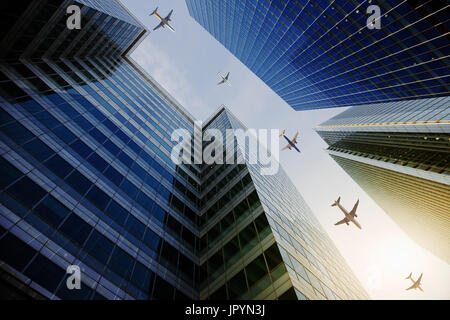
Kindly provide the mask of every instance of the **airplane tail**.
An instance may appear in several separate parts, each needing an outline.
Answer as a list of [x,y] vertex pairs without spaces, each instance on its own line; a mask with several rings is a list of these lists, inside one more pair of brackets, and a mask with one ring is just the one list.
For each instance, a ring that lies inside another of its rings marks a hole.
[[404,278],[407,279],[411,279],[412,281],[412,273],[410,273],[408,277]]
[[335,204],[330,205],[333,207],[338,205],[339,203],[340,205],[340,201],[341,197],[340,197],[333,203]]
[[282,130],[284,131],[280,134],[280,137],[283,137],[285,134],[286,130]]
[[149,15],[151,16],[155,14],[157,12],[158,8],[158,7]]

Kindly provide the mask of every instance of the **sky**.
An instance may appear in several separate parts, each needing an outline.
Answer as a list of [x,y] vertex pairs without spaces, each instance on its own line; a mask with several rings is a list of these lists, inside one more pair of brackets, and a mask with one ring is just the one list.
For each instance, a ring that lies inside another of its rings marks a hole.
[[[198,120],[205,120],[224,103],[248,128],[285,130],[290,138],[300,131],[299,147],[303,153],[285,152],[280,154],[280,163],[295,185],[372,299],[450,299],[450,266],[413,242],[390,218],[332,159],[326,152],[327,145],[312,128],[347,109],[339,108],[296,112],[279,97],[194,20],[190,17],[184,0],[120,0],[150,31],[160,22],[157,18],[149,15],[157,6],[162,17],[174,9],[172,25],[177,32],[162,29],[152,31],[131,56]],[[353,226],[333,226],[344,217],[341,212],[329,205],[340,196],[344,207],[350,210],[359,198],[358,219],[364,230],[360,230]],[[423,272],[422,287],[425,292],[404,290],[412,284],[406,277],[411,271],[415,280]],[[224,74],[231,72],[230,79],[232,87],[218,85],[218,72]]]

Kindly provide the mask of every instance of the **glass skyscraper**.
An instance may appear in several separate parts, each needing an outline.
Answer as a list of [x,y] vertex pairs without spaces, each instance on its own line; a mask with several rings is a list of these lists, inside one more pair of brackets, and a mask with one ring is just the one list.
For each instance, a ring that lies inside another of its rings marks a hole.
[[[16,1],[0,5],[0,190],[0,289],[2,299],[252,299],[368,299],[367,295],[283,170],[274,176],[262,176],[255,165],[176,165],[170,157],[174,144],[170,136],[175,129],[186,129],[194,136],[194,117],[128,56],[149,32],[119,2],[106,0],[76,1]],[[226,108],[221,108],[199,129],[214,128],[222,129],[244,127]],[[81,30],[69,30],[66,25],[66,8],[73,3],[81,8],[82,21]],[[72,264],[81,268],[81,290],[68,290],[66,268]]]
[[[200,286],[201,298],[226,299],[366,299],[367,295],[303,199],[281,167],[276,175],[261,175],[262,164],[251,164],[248,147],[237,148],[238,142],[234,141],[224,141],[224,145],[236,143],[236,159],[243,159],[245,164],[204,166],[202,170],[203,207],[202,214],[205,223],[201,230],[204,253],[200,251],[201,268],[205,268],[207,278],[201,278]],[[205,124],[204,129],[219,129],[222,133],[227,129],[246,130],[245,126],[225,108],[220,108]]]
[[[450,50],[448,17],[450,13],[450,8],[445,1],[405,1],[401,0],[383,1],[358,1],[340,0],[336,1],[242,0],[213,1],[205,0],[186,0],[190,15],[204,28],[293,108],[297,110],[306,110],[377,103],[444,96],[449,94],[449,58]],[[379,5],[381,16],[369,19],[374,12],[366,13],[371,5]],[[368,25],[381,23],[381,29],[370,29]]]
[[423,247],[446,261],[450,263],[450,254],[448,247],[450,240],[450,125],[450,98],[446,97],[368,105],[366,108],[353,107],[317,127],[316,131],[329,144],[328,153],[410,237]]

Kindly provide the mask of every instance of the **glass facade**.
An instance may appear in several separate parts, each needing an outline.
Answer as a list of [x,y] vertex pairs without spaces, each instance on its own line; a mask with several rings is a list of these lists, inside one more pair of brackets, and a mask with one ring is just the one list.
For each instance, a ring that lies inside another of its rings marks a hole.
[[[7,22],[7,28],[0,28],[0,201],[0,285],[3,298],[83,299],[152,299],[156,300],[213,299],[364,299],[368,297],[285,174],[271,180],[264,180],[255,169],[245,163],[233,165],[175,165],[170,157],[174,143],[170,138],[173,131],[182,128],[194,135],[194,118],[131,59],[129,54],[148,32],[118,2],[98,1],[16,1],[16,5],[1,6],[0,21]],[[65,8],[72,4],[81,5],[83,24],[81,30],[67,30]],[[239,121],[226,110],[220,110],[204,128],[235,128]],[[66,268],[71,265],[80,266],[82,290],[68,290]],[[276,194],[269,192],[275,185],[288,189],[290,195]]]
[[[325,232],[284,171],[280,169],[276,175],[261,175],[261,163],[253,164],[249,161],[249,148],[238,144],[238,140],[224,141],[224,151],[230,144],[235,152],[235,160],[242,164],[205,166],[202,169],[202,189],[205,194],[202,198],[203,207],[200,213],[206,218],[201,232],[204,252],[200,252],[201,266],[205,268],[205,278],[200,282],[201,298],[224,299],[367,299],[367,295]],[[225,135],[225,129],[246,130],[245,126],[223,106],[204,127],[204,129],[218,129]]]
[[[1,144],[0,241],[3,282],[10,284],[12,280],[24,283],[28,295],[56,299],[198,299],[195,281],[198,271],[198,260],[195,249],[198,237],[198,173],[175,166],[169,158],[174,143],[170,140],[171,131],[181,127],[192,131],[192,121],[183,109],[125,55],[140,42],[147,31],[115,1],[18,1],[16,6],[2,4],[1,20],[9,22],[9,30],[2,35],[2,59],[0,64]],[[79,265],[82,272],[82,290],[69,291],[65,284],[67,265]],[[65,10],[71,4],[81,5],[82,30],[67,30]],[[16,41],[6,41],[13,33]]]
[[[357,105],[444,96],[449,94],[449,59],[450,47],[448,38],[450,7],[443,1],[352,1],[344,0],[334,1],[242,0],[217,1],[199,0],[186,0],[190,15],[206,30],[270,87],[295,110],[305,110]],[[375,4],[381,8],[381,29],[368,29],[367,24],[370,14],[366,14],[368,7]]]
[[332,157],[398,224],[417,243],[446,261],[450,261],[448,248],[450,223],[450,166],[449,162],[450,156],[450,97],[425,99],[371,105],[366,108],[353,107],[322,124],[316,130],[329,146],[328,151]]

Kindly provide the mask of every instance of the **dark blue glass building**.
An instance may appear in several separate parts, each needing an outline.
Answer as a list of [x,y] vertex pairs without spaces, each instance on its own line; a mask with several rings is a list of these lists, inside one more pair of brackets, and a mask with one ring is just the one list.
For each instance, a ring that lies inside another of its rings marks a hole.
[[[107,0],[60,1],[16,0],[13,5],[0,3],[0,205],[0,298],[5,299],[288,299],[367,299],[367,295],[286,175],[282,171],[269,179],[260,178],[259,171],[244,164],[226,165],[175,165],[170,156],[175,144],[170,137],[174,129],[184,129],[194,135],[194,118],[128,56],[147,34],[146,30],[119,2]],[[203,126],[222,129],[240,127],[239,121],[225,109],[221,109]],[[82,15],[81,30],[66,28],[66,7],[74,4],[80,7]],[[81,268],[81,290],[70,290],[67,285],[67,266]],[[290,196],[281,193],[285,188]]]
[[[0,248],[2,298],[25,297],[59,299],[182,299],[198,297],[194,274],[198,274],[198,259],[195,254],[198,217],[198,172],[176,167],[170,159],[172,144],[170,134],[176,128],[193,129],[193,124],[186,111],[176,104],[168,94],[126,57],[148,32],[117,1],[92,1],[16,1],[15,5],[2,3],[0,20],[6,25],[1,27],[0,98],[0,185]],[[66,8],[73,3],[81,8],[82,24],[80,31],[66,28]],[[80,266],[82,276],[82,290],[68,290],[66,268],[70,265]]]
[[[292,107],[296,110],[305,110],[346,106],[443,96],[449,95],[449,58],[450,50],[448,17],[450,13],[450,8],[445,1],[405,1],[401,0],[383,1],[350,1],[346,0],[330,1],[244,0],[211,1],[207,0],[186,0],[189,12],[194,19]],[[368,19],[374,11],[366,12],[370,5],[379,5],[381,16]],[[381,24],[381,29],[372,29],[367,26],[375,22]]]

